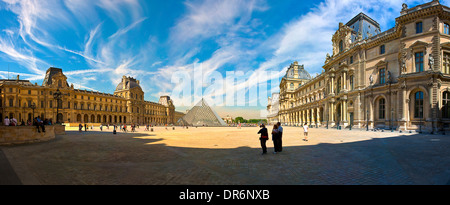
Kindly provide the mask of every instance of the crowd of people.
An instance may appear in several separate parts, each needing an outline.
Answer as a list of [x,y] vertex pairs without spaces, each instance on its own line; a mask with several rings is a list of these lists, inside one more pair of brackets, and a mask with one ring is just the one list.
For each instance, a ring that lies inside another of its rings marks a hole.
[[[139,128],[140,126],[139,124],[135,124],[133,123],[129,125],[125,124],[120,124],[118,125],[114,124],[112,125],[108,124],[104,124],[106,125],[100,124],[99,128],[101,132],[102,130],[103,132],[104,127],[109,130],[111,125],[113,128],[113,132],[116,132],[117,130],[121,131],[125,133],[130,131],[131,132],[136,132],[136,128]],[[90,128],[86,123],[84,125],[80,123],[79,125],[78,125],[80,133],[84,127],[84,131],[88,131],[89,127],[92,131],[94,128],[94,127],[92,124]],[[148,123],[145,127],[144,131],[153,131],[153,125],[149,124]],[[130,129],[130,130],[127,129],[131,128]]]
[[38,132],[40,133],[42,129],[42,132],[45,132],[45,125],[51,125],[53,124],[52,119],[47,119],[41,120],[40,116],[36,117],[32,120],[27,120],[26,124],[23,120],[19,124],[17,119],[13,117],[11,117],[11,120],[7,115],[3,121],[3,125],[6,126],[34,126],[36,127]]

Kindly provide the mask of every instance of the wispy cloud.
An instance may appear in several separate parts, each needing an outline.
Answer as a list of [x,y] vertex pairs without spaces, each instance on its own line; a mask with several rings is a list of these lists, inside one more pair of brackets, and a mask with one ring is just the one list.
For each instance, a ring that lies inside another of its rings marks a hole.
[[4,39],[0,37],[0,52],[6,54],[8,58],[13,60],[17,62],[28,69],[31,72],[37,74],[44,74],[44,71],[38,68],[38,64],[42,65],[46,65],[47,64],[43,61],[33,56],[30,51],[24,50],[22,51],[15,47],[15,46],[11,40]]
[[110,38],[110,40],[118,37],[122,35],[127,33],[129,31],[134,28],[139,24],[147,19],[145,16],[144,18],[142,18],[134,22],[130,25],[124,28],[120,29],[112,35],[109,37],[108,38],[109,40]]

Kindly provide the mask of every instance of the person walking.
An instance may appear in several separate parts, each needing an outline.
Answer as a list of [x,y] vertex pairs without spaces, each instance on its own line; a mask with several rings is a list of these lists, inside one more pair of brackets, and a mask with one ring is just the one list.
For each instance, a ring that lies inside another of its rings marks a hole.
[[258,133],[259,134],[261,134],[260,140],[262,149],[263,150],[262,155],[266,154],[267,152],[266,142],[268,139],[268,133],[267,129],[264,124],[261,124],[260,128],[261,128]]
[[306,122],[303,127],[304,131],[304,139],[302,140],[307,141],[309,140],[307,138],[308,134],[308,126]]
[[279,144],[278,142],[279,147],[278,148],[279,152],[282,152],[282,143],[283,131],[283,127],[282,127],[280,122],[277,123],[278,128],[278,132],[279,138],[278,136]]
[[272,153],[277,154],[278,151],[279,153],[279,139],[278,126],[276,123],[273,127],[272,132],[272,138],[274,145],[274,152]]
[[83,127],[81,123],[79,125],[79,132],[83,131],[82,130],[82,126]]

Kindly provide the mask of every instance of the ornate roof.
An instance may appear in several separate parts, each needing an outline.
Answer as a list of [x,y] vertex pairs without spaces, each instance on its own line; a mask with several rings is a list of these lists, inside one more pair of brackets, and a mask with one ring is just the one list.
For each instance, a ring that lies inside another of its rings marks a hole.
[[139,80],[138,82],[135,78],[129,77],[127,77],[123,76],[122,80],[117,86],[115,91],[128,90],[133,88],[138,87],[142,89],[139,84]]
[[304,65],[298,65],[298,62],[294,62],[288,69],[285,76],[283,77],[286,78],[297,79],[310,80],[311,78],[310,74],[304,69]]

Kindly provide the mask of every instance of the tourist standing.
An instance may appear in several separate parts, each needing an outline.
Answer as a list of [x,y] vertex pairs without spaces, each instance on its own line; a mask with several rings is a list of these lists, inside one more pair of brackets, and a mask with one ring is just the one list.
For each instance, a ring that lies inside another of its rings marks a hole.
[[260,128],[261,128],[258,133],[259,134],[261,134],[260,140],[262,149],[263,150],[262,155],[266,154],[267,152],[266,142],[268,139],[268,133],[267,129],[264,124],[261,124]]
[[308,141],[307,137],[308,135],[308,126],[306,122],[303,127],[304,131],[304,141]]
[[273,127],[272,132],[272,138],[274,145],[274,152],[272,153],[277,154],[275,153],[279,152],[279,139],[278,126],[276,123]]
[[10,126],[17,126],[17,119],[16,119],[13,117],[10,121]]
[[83,127],[81,123],[79,125],[79,132],[83,131],[82,130],[82,126]]
[[10,122],[9,118],[7,117],[9,116],[6,116],[3,123],[5,127],[6,126],[9,126]]
[[280,122],[277,123],[278,128],[278,132],[279,138],[278,137],[279,143],[278,145],[280,146],[278,148],[279,152],[282,152],[282,143],[283,131],[283,127],[282,127]]

